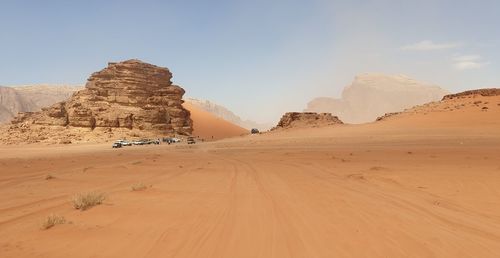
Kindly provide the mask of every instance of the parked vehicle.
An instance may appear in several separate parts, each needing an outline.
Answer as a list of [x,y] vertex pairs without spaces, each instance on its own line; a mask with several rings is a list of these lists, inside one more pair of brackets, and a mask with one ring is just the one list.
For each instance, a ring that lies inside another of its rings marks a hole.
[[259,134],[260,133],[258,129],[256,128],[252,128],[251,130],[251,134]]
[[196,143],[194,137],[188,137],[187,140],[187,144],[195,144]]
[[136,140],[131,143],[134,145],[144,145],[144,142],[140,140]]
[[122,144],[118,142],[114,142],[116,143],[113,143],[112,148],[121,148],[122,146]]
[[119,143],[123,146],[132,146],[132,143],[125,140],[117,140],[116,143]]

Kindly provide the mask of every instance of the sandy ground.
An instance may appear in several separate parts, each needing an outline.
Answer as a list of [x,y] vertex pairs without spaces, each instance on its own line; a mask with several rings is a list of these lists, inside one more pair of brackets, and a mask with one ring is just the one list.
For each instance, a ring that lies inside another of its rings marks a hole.
[[241,127],[218,117],[189,103],[185,102],[183,105],[186,109],[190,111],[193,122],[193,135],[202,139],[209,141],[238,136],[249,134],[248,130]]
[[[378,123],[292,130],[191,145],[134,146],[121,149],[111,149],[109,145],[38,146],[0,146],[0,257],[432,257],[497,257],[500,253],[500,97],[481,98],[490,107],[486,111],[476,104],[467,104],[451,111],[449,107],[466,102],[431,105]],[[72,195],[88,191],[104,192],[107,198],[103,204],[84,211],[75,210],[69,201]],[[64,216],[70,223],[40,230],[40,221],[52,213]],[[143,191],[131,191],[130,187],[139,182],[152,186]],[[47,174],[53,175],[55,179],[45,180]]]

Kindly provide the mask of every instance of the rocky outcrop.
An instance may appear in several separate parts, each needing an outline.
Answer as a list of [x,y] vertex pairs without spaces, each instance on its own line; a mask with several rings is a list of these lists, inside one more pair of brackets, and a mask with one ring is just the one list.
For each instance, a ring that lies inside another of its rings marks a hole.
[[192,133],[192,123],[189,112],[182,107],[184,90],[171,82],[172,75],[168,69],[145,63],[138,60],[129,60],[124,62],[114,63],[109,63],[107,68],[92,74],[89,78],[84,89],[75,93],[71,98],[64,102],[57,103],[38,112],[20,114],[12,122],[11,131],[19,127],[26,128],[26,126],[42,126],[46,129],[55,126],[70,128],[86,128],[93,130],[97,128],[122,129],[153,132],[159,135],[175,134],[188,135]]
[[315,127],[331,125],[340,124],[344,123],[337,117],[329,113],[300,112],[288,112],[283,115],[276,127],[271,130],[294,128],[307,127]]
[[400,114],[403,112],[394,112],[390,113],[387,113],[382,116],[378,117],[377,117],[376,121],[380,121],[385,120],[390,117],[392,117]]
[[484,89],[479,89],[466,91],[454,94],[450,94],[443,97],[443,100],[451,99],[461,97],[476,95],[485,96],[499,96],[500,94],[500,88],[488,88]]
[[309,102],[305,111],[314,112],[327,112],[339,116],[342,121],[350,123],[359,123],[372,122],[378,117],[386,113],[398,112],[411,107],[429,102],[440,100],[448,92],[435,85],[430,84],[417,81],[403,75],[397,75],[393,76],[380,74],[363,74],[357,76],[351,85],[345,87],[342,93],[342,97],[338,99],[325,97],[317,98]]

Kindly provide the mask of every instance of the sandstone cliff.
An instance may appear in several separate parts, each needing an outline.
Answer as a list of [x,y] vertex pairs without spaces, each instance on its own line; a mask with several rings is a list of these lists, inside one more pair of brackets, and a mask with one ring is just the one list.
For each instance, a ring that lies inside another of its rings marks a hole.
[[448,92],[434,85],[417,81],[405,76],[401,75],[392,76],[380,74],[363,74],[356,77],[352,84],[344,88],[341,99],[337,99],[325,97],[317,98],[309,102],[305,111],[316,112],[328,112],[338,116],[342,121],[350,123],[359,123],[372,122],[378,117],[386,113],[397,112],[413,106],[439,100]]
[[307,127],[315,127],[331,125],[338,124],[343,124],[343,122],[337,117],[329,113],[300,112],[288,112],[283,115],[276,127],[271,130],[294,128]]
[[[75,93],[71,98],[64,102],[57,103],[38,112],[22,113],[13,120],[9,130],[12,137],[8,137],[7,141],[13,137],[22,138],[24,133],[29,134],[30,143],[49,139],[52,141],[69,130],[76,128],[82,128],[90,130],[101,128],[106,132],[110,132],[114,130],[120,134],[128,133],[133,130],[135,135],[145,133],[159,135],[175,134],[188,135],[192,133],[192,123],[189,112],[182,107],[184,90],[171,82],[172,75],[168,69],[145,63],[138,60],[129,60],[119,63],[109,63],[107,68],[92,74],[89,78],[84,89]],[[78,136],[81,130],[72,133],[78,140],[84,138]],[[59,133],[54,133],[54,130],[64,130]]]

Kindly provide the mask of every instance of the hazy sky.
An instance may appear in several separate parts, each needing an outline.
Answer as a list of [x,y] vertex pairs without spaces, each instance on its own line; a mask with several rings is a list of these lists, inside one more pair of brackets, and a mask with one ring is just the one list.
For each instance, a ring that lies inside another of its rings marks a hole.
[[169,68],[174,74],[174,82],[186,89],[188,96],[211,100],[224,105],[243,117],[263,122],[277,120],[285,111],[301,111],[312,98],[319,96],[339,96],[343,87],[351,82],[356,73],[379,72],[393,74],[405,74],[416,79],[437,84],[451,91],[500,85],[500,1],[421,0],[367,1],[316,1],[312,0],[294,1],[235,1],[138,1],[48,1],[14,1],[0,0],[0,85],[10,85],[44,83],[66,83],[83,85],[90,74],[105,67],[108,61],[119,61],[134,58]]

